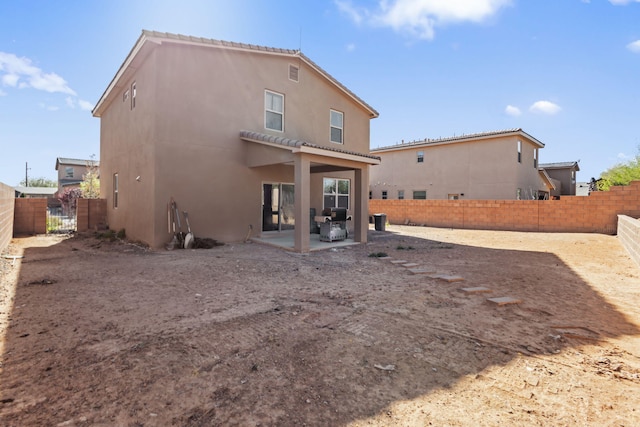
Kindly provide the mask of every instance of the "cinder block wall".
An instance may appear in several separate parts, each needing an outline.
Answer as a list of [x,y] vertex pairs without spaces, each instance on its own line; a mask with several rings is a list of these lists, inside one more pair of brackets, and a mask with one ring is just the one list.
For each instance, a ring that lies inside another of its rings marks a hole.
[[77,231],[98,230],[96,229],[106,228],[106,221],[107,205],[105,199],[78,199],[77,208],[77,226],[76,224]]
[[13,232],[14,236],[27,234],[29,235],[42,234],[46,234],[46,225],[47,199],[41,198],[39,199],[35,198],[31,199],[27,198],[15,198],[14,223]]
[[636,181],[627,186],[617,186],[606,192],[594,192],[589,197],[573,196],[564,196],[559,200],[536,201],[532,200],[385,200],[376,199],[369,201],[369,214],[385,213],[390,224],[412,223],[429,226],[448,228],[548,232],[590,232],[616,235],[618,223],[618,215],[626,215],[632,217],[640,217],[640,181]]
[[618,237],[621,242],[637,265],[640,266],[640,221],[625,215],[618,215]]
[[13,234],[14,215],[15,197],[15,192],[13,188],[1,183],[0,184],[0,253],[4,251],[9,244]]

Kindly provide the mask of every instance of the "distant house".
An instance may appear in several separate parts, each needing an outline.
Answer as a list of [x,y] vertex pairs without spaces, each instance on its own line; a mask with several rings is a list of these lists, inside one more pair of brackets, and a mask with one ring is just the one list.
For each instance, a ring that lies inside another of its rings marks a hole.
[[371,149],[371,153],[381,157],[381,165],[372,168],[370,178],[370,197],[377,199],[543,199],[548,198],[553,186],[549,178],[538,167],[539,151],[545,145],[521,129],[506,130],[465,135],[450,138],[428,139]]
[[346,208],[353,219],[353,239],[366,243],[368,227],[368,199],[369,167],[381,162],[369,152],[369,121],[379,115],[375,110],[298,50],[288,50],[165,33],[144,31],[94,108],[93,115],[100,119],[101,196],[108,201],[108,223],[112,229],[126,229],[127,236],[156,248],[164,247],[172,238],[171,229],[168,225],[167,204],[173,196],[181,211],[188,211],[191,227],[196,236],[209,237],[225,242],[240,241],[266,233],[293,230],[296,251],[309,252],[312,210],[318,214],[325,208]]
[[15,193],[15,198],[53,198],[57,191],[57,187],[31,187],[17,186],[14,187]]
[[540,168],[545,170],[548,175],[556,182],[558,183],[557,188],[552,194],[552,196],[568,195],[573,196],[577,194],[576,187],[576,174],[580,169],[577,161],[570,162],[561,162],[540,164]]
[[79,187],[85,174],[89,171],[90,167],[99,167],[99,162],[94,160],[88,160],[67,158],[57,157],[56,162],[55,169],[58,173],[58,187],[57,189],[58,193],[63,191],[64,189],[69,188]]

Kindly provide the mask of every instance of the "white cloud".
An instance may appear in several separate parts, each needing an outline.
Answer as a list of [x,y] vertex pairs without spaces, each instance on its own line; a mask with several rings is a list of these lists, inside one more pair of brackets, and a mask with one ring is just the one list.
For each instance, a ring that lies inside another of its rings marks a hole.
[[611,4],[616,5],[626,5],[635,2],[640,3],[640,0],[609,0]]
[[358,25],[360,25],[368,13],[366,9],[358,9],[352,5],[350,1],[346,0],[335,0],[335,3],[340,11],[347,15],[352,20]]
[[552,102],[544,100],[540,100],[531,105],[530,109],[528,110],[534,113],[538,113],[552,115],[556,114],[561,111],[561,107],[558,105]]
[[627,49],[634,53],[640,53],[640,40],[637,40],[626,45]]
[[20,58],[13,54],[4,52],[0,52],[0,64],[1,80],[4,85],[23,88],[28,87],[52,93],[64,93],[72,95],[76,95],[75,91],[72,90],[64,79],[55,73],[45,73],[40,68],[33,66],[30,59],[23,57]]
[[74,109],[76,107],[75,102],[75,100],[71,97],[66,97],[65,100],[66,105],[70,108]]
[[39,107],[48,111],[58,111],[59,109],[59,107],[51,105],[48,105],[44,103],[38,103]]
[[521,115],[522,114],[521,110],[517,107],[510,105],[508,105],[505,109],[505,113],[510,116],[516,117]]
[[354,43],[350,43],[346,46],[346,50],[349,52],[353,52],[356,48],[356,45]]
[[357,24],[366,20],[375,25],[390,27],[399,32],[405,32],[422,39],[430,40],[434,38],[436,28],[449,24],[468,22],[479,23],[485,22],[496,14],[504,7],[511,5],[513,0],[380,0],[378,9],[372,12],[366,9],[357,9],[347,0],[336,0],[339,9],[346,14]]
[[94,106],[93,104],[87,101],[83,100],[78,100],[78,104],[81,110],[88,111],[92,111]]

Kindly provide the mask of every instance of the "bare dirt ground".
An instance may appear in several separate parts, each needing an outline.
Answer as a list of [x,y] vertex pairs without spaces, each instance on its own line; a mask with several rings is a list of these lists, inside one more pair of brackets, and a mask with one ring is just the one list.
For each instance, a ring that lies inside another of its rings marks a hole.
[[[0,291],[0,426],[227,426],[387,426],[508,426],[551,425],[640,426],[640,272],[614,236],[590,234],[547,234],[439,229],[390,225],[385,232],[371,230],[368,244],[301,255],[253,243],[232,244],[205,250],[150,251],[124,242],[107,242],[90,235],[71,237],[42,236],[14,239],[7,253],[25,256],[21,259],[0,259],[1,282]],[[424,269],[464,277],[462,282],[450,282],[412,272],[391,260],[406,260]],[[522,304],[497,306],[486,300],[494,296],[519,298]],[[466,294],[460,287],[490,287],[491,294]],[[369,257],[383,251],[393,259]]]

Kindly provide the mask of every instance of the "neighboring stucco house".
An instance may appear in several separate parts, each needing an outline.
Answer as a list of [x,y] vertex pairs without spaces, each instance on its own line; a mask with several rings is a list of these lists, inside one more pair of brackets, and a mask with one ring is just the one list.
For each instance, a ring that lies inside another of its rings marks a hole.
[[101,196],[108,201],[107,222],[112,229],[125,229],[128,237],[161,249],[171,240],[167,217],[167,204],[173,196],[180,211],[188,211],[191,228],[196,236],[213,238],[225,242],[241,241],[274,230],[294,229],[295,251],[309,251],[312,207],[319,214],[323,208],[345,206],[353,217],[352,236],[357,242],[366,242],[368,227],[368,191],[370,166],[381,162],[369,152],[370,119],[379,116],[375,110],[299,51],[243,44],[144,30],[93,110],[93,115],[100,118]]
[[576,189],[576,174],[580,169],[577,161],[573,161],[571,162],[561,162],[540,164],[540,168],[545,170],[548,175],[556,182],[558,183],[556,190],[552,192],[552,196],[556,196],[569,195],[573,196],[577,194]]
[[58,193],[67,188],[79,187],[85,174],[93,167],[99,167],[99,162],[94,160],[88,160],[67,158],[57,157],[56,162],[55,169],[58,173]]
[[31,187],[17,186],[14,187],[15,193],[16,198],[52,198],[57,191],[57,187]]
[[539,150],[545,145],[519,128],[501,131],[478,133],[449,138],[429,139],[372,149],[370,153],[381,157],[382,163],[371,170],[370,197],[377,199],[543,199],[548,197],[552,184],[544,173],[538,170]]

